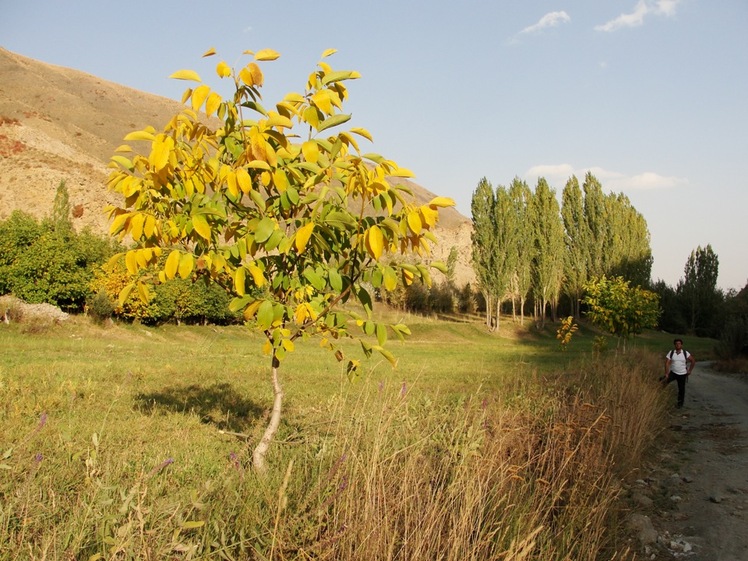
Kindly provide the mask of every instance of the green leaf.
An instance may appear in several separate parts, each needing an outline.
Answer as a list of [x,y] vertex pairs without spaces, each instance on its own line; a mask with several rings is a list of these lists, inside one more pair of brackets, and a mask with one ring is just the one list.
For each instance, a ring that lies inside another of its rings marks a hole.
[[381,323],[376,323],[376,330],[377,340],[380,345],[384,345],[387,340],[387,333],[385,325]]
[[257,313],[257,321],[258,325],[261,329],[266,330],[270,328],[273,322],[274,318],[274,314],[272,302],[268,300],[264,300],[260,306]]
[[243,309],[255,299],[248,295],[246,295],[239,298],[233,298],[229,305],[229,309],[233,314]]
[[260,221],[256,228],[254,233],[256,242],[259,243],[263,243],[268,240],[275,230],[276,223],[271,219],[267,217],[263,217]]
[[327,129],[337,126],[346,122],[351,119],[351,115],[347,114],[338,114],[327,118],[320,124],[317,130],[321,132]]
[[317,272],[310,268],[304,269],[303,275],[312,285],[316,290],[320,291],[324,290],[326,285],[325,281]]
[[328,275],[330,285],[334,291],[338,292],[342,292],[343,288],[343,280],[341,276],[338,271],[334,269],[330,269]]
[[371,312],[372,308],[372,303],[371,296],[365,288],[361,287],[357,293],[357,297],[359,301],[364,307],[368,311],[366,312]]
[[345,227],[345,226],[354,227],[356,226],[356,222],[350,213],[345,212],[341,211],[335,211],[328,214],[325,219],[325,223],[332,226]]

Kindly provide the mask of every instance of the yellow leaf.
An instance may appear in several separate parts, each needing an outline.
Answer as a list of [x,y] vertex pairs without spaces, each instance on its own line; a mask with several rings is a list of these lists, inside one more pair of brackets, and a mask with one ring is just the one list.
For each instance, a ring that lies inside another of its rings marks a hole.
[[287,177],[285,173],[282,168],[277,168],[273,174],[273,181],[278,191],[282,193],[286,191],[289,186],[289,182]]
[[239,189],[237,183],[237,175],[233,172],[229,172],[226,178],[227,185],[230,193],[235,197],[239,195]]
[[250,63],[240,71],[240,78],[246,85],[251,86],[262,86],[263,82],[263,75],[258,65],[254,63]]
[[147,215],[145,220],[144,227],[143,231],[147,238],[150,238],[156,231],[156,219],[151,215]]
[[194,256],[190,253],[184,253],[180,258],[178,269],[178,273],[183,280],[189,277],[194,267]]
[[319,153],[319,148],[318,143],[312,140],[308,140],[302,144],[302,151],[304,158],[307,162],[314,163],[318,163]]
[[281,345],[282,343],[283,348],[288,352],[293,352],[295,348],[294,342],[289,339],[283,339]]
[[355,127],[357,128],[354,128],[350,129],[352,133],[354,133],[365,138],[371,142],[373,142],[373,138],[371,134],[367,129]]
[[322,53],[321,58],[326,58],[337,52],[337,49],[331,48],[326,50]]
[[272,49],[262,49],[255,54],[254,58],[258,61],[270,61],[275,60],[280,57],[280,53],[279,53]]
[[214,47],[212,47],[206,51],[202,56],[202,57],[206,57],[211,56],[216,54],[216,51]]
[[367,230],[365,234],[365,241],[368,252],[374,259],[378,260],[382,255],[384,248],[384,238],[382,233],[378,226],[374,225]]
[[332,113],[332,106],[331,93],[327,90],[319,90],[313,94],[311,98],[312,103],[316,106],[319,110],[328,115]]
[[118,299],[119,308],[123,307],[135,285],[133,283],[129,283],[120,291]]
[[207,98],[210,92],[210,87],[206,85],[201,85],[194,90],[191,97],[192,106],[193,110],[197,111],[200,108]]
[[246,307],[243,313],[245,320],[250,321],[256,314],[258,309],[262,302],[263,301],[257,300],[250,304]]
[[245,266],[241,266],[234,272],[234,287],[235,291],[239,296],[243,296],[245,293],[246,271]]
[[267,339],[263,345],[263,354],[267,355],[267,356],[271,355],[273,351],[273,347],[269,340],[268,341]]
[[201,214],[197,214],[192,217],[192,222],[194,230],[203,238],[208,241],[210,241],[211,235],[211,229],[206,219],[205,215]]
[[313,232],[315,225],[312,221],[297,230],[294,242],[296,249],[299,254],[303,253],[304,250]]
[[221,78],[229,77],[231,74],[231,68],[223,61],[218,63],[216,69],[217,75]]
[[164,271],[168,279],[172,279],[175,278],[180,261],[180,257],[181,253],[179,250],[173,250],[170,254],[166,261]]
[[132,239],[136,241],[140,239],[143,233],[143,229],[145,221],[145,215],[141,213],[136,213],[132,218],[130,222],[130,232]]
[[455,206],[455,202],[453,199],[446,197],[440,197],[433,198],[428,204],[429,206],[438,207],[442,208]]
[[124,144],[119,146],[115,149],[115,152],[126,153],[132,152],[133,151],[131,147],[128,145]]
[[439,215],[437,209],[428,205],[424,205],[420,207],[421,218],[424,223],[429,227],[433,227],[438,220]]
[[308,312],[307,307],[304,303],[300,303],[297,307],[295,311],[295,319],[296,323],[300,325],[304,323],[305,320],[308,316]]
[[219,108],[222,101],[221,96],[215,92],[211,92],[206,102],[205,112],[209,116],[216,112]]
[[137,273],[138,268],[135,250],[131,250],[126,253],[125,260],[126,267],[129,274],[133,275]]
[[243,168],[236,169],[236,181],[239,187],[245,194],[250,192],[252,188],[252,182],[247,170]]
[[261,287],[265,285],[266,281],[264,275],[262,271],[258,266],[251,262],[248,266],[249,271],[252,276],[254,282],[257,287]]
[[127,134],[123,139],[127,141],[140,140],[151,141],[155,140],[155,136],[151,133],[147,131],[134,131]]
[[291,120],[287,117],[281,115],[275,112],[271,111],[269,119],[267,121],[267,127],[279,127],[292,128],[293,124]]
[[109,229],[110,235],[115,235],[121,231],[126,221],[131,215],[130,213],[125,213],[116,216],[113,221]]
[[158,136],[153,143],[151,152],[149,156],[149,164],[158,172],[168,164],[171,150],[174,148],[174,142],[172,138],[162,134]]
[[198,82],[202,82],[201,78],[195,71],[189,70],[180,70],[170,75],[170,78],[174,79],[195,81]]
[[397,286],[397,277],[394,270],[390,267],[386,267],[384,270],[383,278],[385,289],[390,292],[394,290]]
[[410,229],[413,233],[418,234],[422,231],[422,225],[420,215],[417,210],[408,213],[407,218],[407,222]]
[[317,108],[314,106],[308,106],[304,111],[302,117],[305,122],[315,129],[319,126],[320,122],[319,114]]

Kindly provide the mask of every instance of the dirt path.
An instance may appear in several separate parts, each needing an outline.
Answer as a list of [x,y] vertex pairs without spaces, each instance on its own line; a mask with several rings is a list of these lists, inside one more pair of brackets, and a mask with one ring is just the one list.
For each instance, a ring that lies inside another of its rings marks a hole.
[[[664,440],[668,442],[659,453],[659,463],[644,470],[643,476],[632,488],[632,498],[640,519],[636,522],[643,558],[656,560],[685,559],[692,561],[748,561],[748,376],[721,374],[712,370],[708,362],[698,363],[687,385],[684,409],[673,409],[670,418],[670,432]],[[664,390],[670,392],[674,406],[677,390],[674,383]]]

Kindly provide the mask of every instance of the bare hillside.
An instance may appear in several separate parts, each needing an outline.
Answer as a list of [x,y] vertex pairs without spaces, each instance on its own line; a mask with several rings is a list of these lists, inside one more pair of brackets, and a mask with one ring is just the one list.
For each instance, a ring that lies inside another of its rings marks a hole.
[[[74,220],[77,228],[88,226],[100,233],[106,232],[108,225],[103,209],[107,203],[114,200],[105,185],[107,174],[106,164],[126,133],[150,125],[160,127],[181,108],[178,102],[112,83],[82,72],[33,60],[0,48],[0,219],[6,218],[13,210],[20,209],[40,218],[49,214],[57,187],[62,180],[66,182],[72,207],[77,207]],[[455,279],[460,284],[473,280],[474,276],[470,264],[470,221],[453,209],[447,209],[443,214],[437,232],[440,242],[435,251],[437,259],[446,259],[452,246],[457,247],[460,256]],[[435,195],[417,184],[408,182],[419,201],[427,201]]]

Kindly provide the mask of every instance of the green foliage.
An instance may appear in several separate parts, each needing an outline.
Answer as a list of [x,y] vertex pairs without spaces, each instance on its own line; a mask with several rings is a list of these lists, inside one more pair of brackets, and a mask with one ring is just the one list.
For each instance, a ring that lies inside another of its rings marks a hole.
[[535,246],[533,269],[533,293],[540,308],[541,322],[545,322],[546,305],[557,301],[563,280],[564,240],[564,231],[558,202],[555,191],[551,189],[544,178],[539,178],[531,204],[531,221],[533,229],[533,238]]
[[[86,230],[80,233],[49,220],[40,223],[28,215],[15,211],[8,220],[0,223],[0,293],[11,293],[28,303],[48,303],[58,306],[67,311],[82,311],[87,298],[91,295],[90,284],[96,267],[105,262],[115,250],[109,239],[97,236]],[[62,196],[58,189],[58,199]]]
[[106,320],[111,319],[115,311],[115,304],[104,289],[99,291],[89,296],[86,306],[88,315],[94,319],[97,323],[104,323]]
[[587,307],[587,316],[596,325],[621,339],[626,339],[633,334],[640,334],[645,328],[652,328],[656,326],[660,314],[658,294],[636,287],[631,287],[629,282],[620,277],[608,278],[603,276],[598,279],[594,279],[585,285],[586,295],[583,302]]
[[719,268],[719,259],[710,244],[703,248],[700,246],[692,251],[684,267],[684,277],[678,284],[676,290],[681,300],[690,332],[702,336],[717,336],[719,332],[717,324],[720,319],[718,315],[724,298],[722,293],[717,288],[717,284]]

